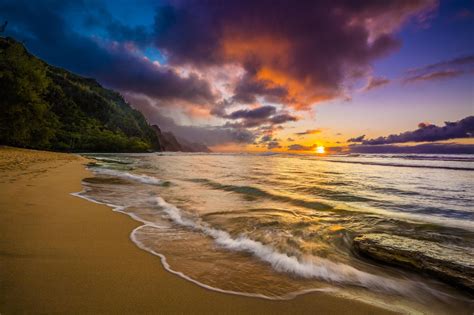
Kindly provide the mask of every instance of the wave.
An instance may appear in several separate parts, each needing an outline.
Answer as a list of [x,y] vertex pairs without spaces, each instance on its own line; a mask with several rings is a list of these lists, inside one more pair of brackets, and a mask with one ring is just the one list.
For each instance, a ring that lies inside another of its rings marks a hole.
[[279,252],[272,247],[246,237],[242,235],[235,238],[225,231],[213,228],[203,223],[197,222],[183,216],[180,209],[173,205],[168,203],[162,197],[156,197],[157,203],[169,217],[176,224],[199,231],[213,238],[217,245],[229,250],[249,253],[264,262],[269,263],[276,272],[288,273],[305,278],[314,278],[338,284],[347,284],[362,287],[369,289],[407,296],[414,293],[418,290],[423,289],[432,294],[436,294],[436,292],[424,285],[420,283],[408,280],[397,280],[371,274],[357,269],[346,264],[338,263],[322,258],[312,256],[301,260],[294,256]]
[[261,197],[270,199],[278,201],[290,203],[296,206],[319,210],[324,211],[329,210],[333,210],[333,207],[325,203],[317,201],[298,199],[287,196],[274,194],[266,191],[260,188],[252,186],[243,186],[222,184],[206,179],[197,178],[199,179],[190,179],[189,181],[203,184],[214,189],[237,193],[250,197],[255,198]]
[[164,181],[155,177],[143,174],[134,174],[127,172],[118,171],[109,169],[97,168],[92,168],[91,170],[95,173],[102,174],[100,175],[105,175],[117,177],[130,180],[141,183],[153,185],[161,185],[165,183]]
[[124,160],[122,160],[111,158],[93,156],[85,155],[86,157],[94,159],[101,162],[108,163],[122,164],[129,165],[127,164],[132,164],[132,162]]
[[[335,263],[323,258],[315,258],[311,260],[299,261],[296,257],[281,253],[269,246],[242,236],[234,239],[227,232],[209,227],[203,224],[191,220],[182,216],[180,209],[157,196],[154,200],[171,219],[175,223],[201,232],[213,238],[217,244],[229,250],[247,252],[264,262],[268,263],[278,272],[291,273],[304,278],[316,278],[337,284],[345,283],[375,290],[407,296],[411,296],[421,289],[437,297],[442,297],[442,293],[421,283],[408,280],[391,279],[367,273],[347,265],[339,263]],[[268,296],[263,294],[226,290],[204,284],[179,271],[173,270],[167,261],[166,256],[145,245],[139,239],[137,235],[140,230],[147,227],[163,229],[168,226],[162,226],[144,219],[132,212],[126,211],[127,206],[120,206],[106,202],[102,202],[87,196],[88,188],[84,187],[83,191],[70,194],[94,203],[107,205],[112,208],[114,212],[122,213],[143,224],[134,229],[130,235],[130,239],[141,249],[159,257],[164,268],[169,272],[204,288],[218,292],[243,296],[256,297],[271,300],[288,300],[300,295],[312,292],[331,292],[343,297],[353,299],[357,297],[339,290],[338,287],[330,287],[314,288],[296,291],[279,296]],[[387,309],[394,310],[394,306],[380,301],[370,299],[365,302]],[[396,308],[403,311],[404,307],[400,306]]]
[[465,167],[443,166],[427,165],[415,164],[411,165],[411,164],[389,163],[374,162],[356,161],[337,160],[329,159],[325,159],[322,161],[329,162],[339,163],[356,164],[366,165],[383,166],[395,167],[416,168],[439,169],[449,170],[468,171],[474,171],[474,168]]
[[[172,269],[164,255],[144,245],[136,236],[140,230],[147,227],[151,227],[159,229],[163,229],[168,227],[157,225],[156,223],[145,220],[133,213],[125,211],[127,207],[99,201],[86,195],[89,189],[85,188],[80,192],[71,193],[71,195],[81,198],[93,203],[105,205],[111,208],[115,212],[122,213],[143,224],[135,228],[130,235],[131,241],[136,244],[137,247],[159,257],[164,268],[169,272],[185,279],[201,287],[218,292],[243,296],[254,297],[271,300],[289,300],[299,295],[314,292],[332,292],[339,291],[335,288],[325,287],[302,290],[277,297],[267,296],[262,294],[242,292],[221,289],[216,287],[209,286],[194,279],[181,272]],[[374,301],[375,305],[389,309],[384,305],[379,305]]]
[[412,154],[393,154],[395,155],[387,154],[369,154],[367,155],[363,155],[363,157],[368,158],[382,158],[397,159],[418,160],[441,161],[465,162],[474,162],[474,155],[436,155],[430,154],[426,155]]

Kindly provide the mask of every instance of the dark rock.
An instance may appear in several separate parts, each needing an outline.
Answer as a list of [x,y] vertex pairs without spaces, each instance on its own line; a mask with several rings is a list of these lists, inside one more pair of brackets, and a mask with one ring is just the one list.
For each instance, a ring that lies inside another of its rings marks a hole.
[[205,145],[200,143],[190,142],[184,139],[180,138],[178,140],[182,147],[185,152],[204,152],[208,153],[213,152]]
[[211,152],[211,150],[206,146],[202,144],[190,142],[183,139],[178,139],[170,132],[164,132],[156,125],[151,126],[155,131],[162,151],[175,152]]
[[152,125],[152,127],[155,131],[156,135],[157,135],[160,146],[162,149],[162,151],[175,152],[183,151],[183,149],[177,140],[171,132],[162,132],[160,128],[156,125]]
[[445,244],[422,240],[418,240],[400,236],[384,234],[367,234],[356,237],[353,242],[355,248],[359,253],[382,262],[394,265],[405,267],[431,275],[454,285],[468,290],[474,293],[474,249],[462,247],[450,244]]

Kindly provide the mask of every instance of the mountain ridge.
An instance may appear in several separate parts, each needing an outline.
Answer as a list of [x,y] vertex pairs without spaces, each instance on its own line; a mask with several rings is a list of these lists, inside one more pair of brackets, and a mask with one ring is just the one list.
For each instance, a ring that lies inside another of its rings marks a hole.
[[201,150],[209,152],[208,147],[183,140],[178,141],[172,133],[156,131],[140,112],[127,103],[118,92],[105,88],[93,78],[84,77],[58,67],[53,66],[28,52],[23,44],[10,37],[0,37],[0,110],[0,144],[35,149],[69,152],[133,152],[176,151],[195,152]]
[[208,147],[203,144],[188,141],[184,139],[176,137],[172,132],[168,132],[162,131],[158,125],[155,124],[151,126],[154,130],[157,135],[162,151],[177,152],[212,152]]

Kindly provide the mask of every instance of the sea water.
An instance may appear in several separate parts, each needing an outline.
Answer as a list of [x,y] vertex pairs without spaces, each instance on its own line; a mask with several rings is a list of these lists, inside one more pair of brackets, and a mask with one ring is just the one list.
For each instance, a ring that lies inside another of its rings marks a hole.
[[474,259],[474,157],[467,155],[356,155],[324,156],[278,154],[213,154],[151,153],[147,154],[99,154],[87,155],[97,161],[88,167],[95,176],[83,180],[84,191],[77,195],[96,202],[104,203],[142,223],[129,237],[138,247],[158,256],[166,269],[208,289],[269,299],[286,299],[311,291],[320,291],[365,301],[407,313],[417,312],[471,314],[474,310],[473,296],[426,275],[376,262],[362,256],[354,250],[352,243],[355,236],[368,233],[382,233],[461,247],[473,254],[467,259]]

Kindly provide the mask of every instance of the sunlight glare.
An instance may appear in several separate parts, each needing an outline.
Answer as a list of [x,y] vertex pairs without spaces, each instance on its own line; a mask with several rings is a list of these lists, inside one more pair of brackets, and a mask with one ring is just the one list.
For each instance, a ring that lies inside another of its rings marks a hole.
[[315,150],[316,153],[319,154],[324,154],[325,152],[325,147],[323,146],[317,146]]

